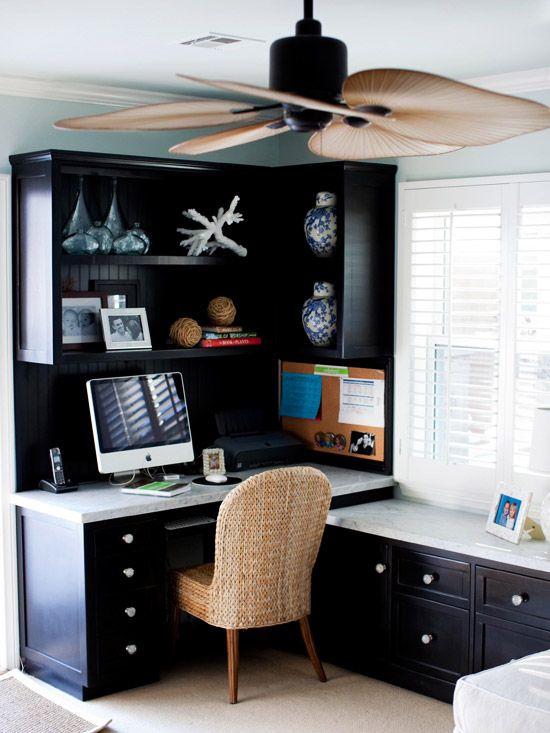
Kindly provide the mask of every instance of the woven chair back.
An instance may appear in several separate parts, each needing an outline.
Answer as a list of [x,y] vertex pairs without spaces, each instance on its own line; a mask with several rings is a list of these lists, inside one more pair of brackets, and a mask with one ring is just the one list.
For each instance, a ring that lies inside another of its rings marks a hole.
[[311,467],[289,467],[266,471],[249,478],[229,493],[221,505],[217,521],[214,575],[210,592],[209,623],[226,628],[249,628],[281,624],[298,619],[310,613],[311,587],[311,574],[318,552],[331,498],[331,484],[322,472]]

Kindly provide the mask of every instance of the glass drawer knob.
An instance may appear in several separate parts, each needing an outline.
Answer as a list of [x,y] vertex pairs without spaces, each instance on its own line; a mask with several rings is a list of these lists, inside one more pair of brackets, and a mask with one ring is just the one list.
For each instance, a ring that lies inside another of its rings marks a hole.
[[134,655],[137,651],[137,646],[134,644],[130,644],[125,647],[126,651],[129,655]]
[[134,537],[131,533],[127,533],[122,536],[123,543],[129,544],[133,543],[134,539]]
[[134,568],[130,567],[128,568],[126,568],[122,571],[126,578],[131,578],[134,576],[135,572]]
[[136,608],[134,607],[127,607],[124,612],[129,618],[133,618],[136,614]]
[[387,569],[387,568],[386,564],[382,563],[378,563],[375,565],[375,569],[376,573],[381,574],[383,574]]
[[430,644],[434,639],[434,636],[431,634],[422,634],[421,639],[422,643],[426,645]]
[[527,594],[523,593],[521,594],[514,594],[512,597],[512,604],[517,607],[521,605],[526,602],[528,598]]
[[437,580],[437,576],[434,574],[424,574],[422,579],[424,584],[426,585],[430,585]]

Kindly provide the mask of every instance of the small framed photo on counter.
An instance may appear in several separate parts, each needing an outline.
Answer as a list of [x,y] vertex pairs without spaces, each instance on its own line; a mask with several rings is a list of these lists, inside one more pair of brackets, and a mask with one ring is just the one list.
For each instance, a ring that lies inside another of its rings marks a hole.
[[225,474],[225,466],[224,453],[223,449],[215,448],[211,448],[202,450],[203,470],[203,475],[220,474]]
[[102,308],[101,317],[105,342],[107,350],[128,349],[151,349],[151,341],[145,308]]
[[517,489],[500,484],[494,496],[486,527],[487,531],[501,538],[516,544],[520,541],[525,524],[532,495],[530,491]]

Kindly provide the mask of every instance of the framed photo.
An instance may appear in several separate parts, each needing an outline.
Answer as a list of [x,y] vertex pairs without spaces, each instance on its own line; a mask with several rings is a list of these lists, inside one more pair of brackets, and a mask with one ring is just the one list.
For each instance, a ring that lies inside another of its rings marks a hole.
[[[133,308],[137,308],[140,302],[139,287],[139,280],[89,280],[89,287],[94,291],[106,294],[108,296],[103,306],[107,307],[109,296],[125,296],[125,303],[120,307]],[[108,307],[116,307],[109,304]]]
[[87,345],[103,342],[103,337],[100,313],[106,302],[105,294],[90,292],[65,292],[62,296],[62,343],[65,350],[85,349]]
[[107,350],[146,349],[151,349],[151,341],[145,308],[101,308],[101,316],[104,338]]
[[486,530],[491,533],[501,538],[514,543],[519,543],[524,527],[532,495],[530,491],[508,488],[502,484],[498,488],[493,500],[493,504],[487,521]]
[[225,469],[224,450],[219,448],[217,449],[205,449],[202,451],[203,467],[203,475],[214,474],[225,474]]

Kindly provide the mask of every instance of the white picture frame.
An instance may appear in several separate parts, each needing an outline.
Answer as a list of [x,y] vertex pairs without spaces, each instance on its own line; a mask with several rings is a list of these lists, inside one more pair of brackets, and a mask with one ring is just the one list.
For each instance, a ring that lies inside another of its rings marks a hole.
[[145,308],[101,308],[101,317],[106,350],[151,349],[151,341]]
[[106,303],[105,294],[92,292],[80,293],[69,292],[62,295],[62,343],[64,348],[84,348],[87,344],[101,343],[103,339],[100,311]]
[[220,474],[226,474],[225,464],[224,453],[223,449],[217,448],[211,448],[202,450],[203,470],[203,475]]
[[486,531],[503,539],[516,544],[520,542],[533,493],[527,490],[508,487],[501,483],[495,493],[486,526]]

